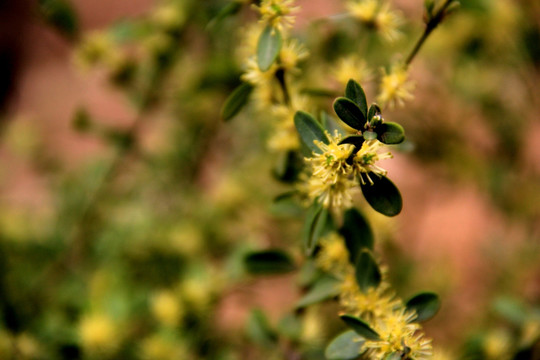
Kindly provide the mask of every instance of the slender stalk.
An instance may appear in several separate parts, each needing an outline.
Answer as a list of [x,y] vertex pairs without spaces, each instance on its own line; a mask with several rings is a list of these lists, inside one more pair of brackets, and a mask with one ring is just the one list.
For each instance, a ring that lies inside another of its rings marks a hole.
[[425,30],[422,35],[418,40],[413,48],[411,52],[408,56],[405,61],[405,65],[409,66],[429,36],[436,27],[443,21],[446,14],[447,8],[456,0],[446,0],[439,10],[432,16],[426,24]]

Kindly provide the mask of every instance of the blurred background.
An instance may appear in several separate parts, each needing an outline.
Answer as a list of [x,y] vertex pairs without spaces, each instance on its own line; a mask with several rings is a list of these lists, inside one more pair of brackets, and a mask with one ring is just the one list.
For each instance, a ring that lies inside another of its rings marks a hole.
[[[227,124],[221,120],[220,107],[238,83],[242,69],[235,48],[244,26],[257,20],[248,4],[226,19],[218,18],[228,1],[74,0],[0,1],[0,359],[219,359],[284,358],[249,326],[255,308],[263,308],[272,326],[294,328],[286,322],[300,294],[296,274],[256,279],[245,274],[240,259],[248,250],[287,245],[298,256],[299,216],[293,211],[285,216],[272,210],[272,198],[288,189],[271,177],[277,156],[265,146],[271,129],[268,120],[249,110]],[[385,111],[385,118],[403,124],[408,140],[385,167],[404,195],[403,214],[390,220],[368,213],[397,292],[404,298],[421,290],[436,290],[444,302],[440,313],[424,327],[427,335],[434,339],[434,347],[480,359],[510,359],[539,338],[540,320],[540,3],[533,0],[463,0],[461,8],[433,33],[412,66],[415,99],[402,108]],[[293,33],[303,40],[319,63],[305,68],[311,82],[329,83],[319,75],[334,60],[321,54],[349,52],[346,45],[352,31],[333,25],[312,26],[321,19],[344,11],[342,2],[296,1],[301,7]],[[294,339],[314,359],[321,358],[325,343],[335,332],[335,309],[330,305],[308,310]],[[407,19],[402,40],[374,58],[406,53],[422,31],[422,3],[402,1],[392,3]],[[521,355],[521,359],[539,359],[538,349]],[[331,99],[317,99],[319,105],[331,110]]]

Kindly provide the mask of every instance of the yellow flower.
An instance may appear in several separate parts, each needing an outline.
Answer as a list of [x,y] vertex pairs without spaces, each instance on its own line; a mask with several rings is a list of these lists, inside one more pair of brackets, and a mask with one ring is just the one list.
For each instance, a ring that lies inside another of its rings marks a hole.
[[253,5],[257,9],[261,16],[261,22],[268,24],[277,29],[282,30],[293,26],[295,18],[292,14],[300,9],[294,6],[294,0],[262,0],[260,6]]
[[377,165],[376,162],[393,157],[390,152],[378,153],[378,152],[384,145],[384,144],[375,139],[373,140],[365,140],[360,150],[356,154],[353,160],[353,167],[355,172],[358,176],[362,184],[366,184],[365,179],[373,185],[373,181],[369,175],[370,172],[380,176],[385,176],[388,172]]
[[387,41],[394,41],[398,39],[401,34],[398,29],[403,22],[401,15],[397,12],[391,9],[388,3],[384,3],[378,0],[349,0],[346,4],[347,9],[351,15],[365,26],[377,30]]
[[167,326],[172,327],[176,326],[183,315],[184,310],[179,298],[171,291],[163,290],[154,295],[151,301],[151,310],[153,314],[159,322]]
[[382,359],[391,354],[397,352],[410,358],[418,360],[427,359],[431,359],[432,351],[431,340],[424,337],[423,333],[420,332],[420,325],[416,323],[412,323],[416,315],[414,312],[410,312],[403,308],[400,308],[375,321],[369,325],[379,334],[381,340],[366,340],[363,347],[370,356],[370,358]]
[[322,152],[321,154],[314,153],[312,157],[305,160],[310,163],[313,170],[312,176],[320,178],[324,181],[328,181],[333,183],[338,181],[338,178],[350,175],[352,172],[352,166],[346,162],[352,151],[354,146],[350,144],[339,144],[341,137],[336,130],[334,136],[330,136],[330,134],[326,133],[329,140],[329,145],[319,141],[315,141],[316,144]]
[[414,84],[409,79],[409,75],[407,69],[402,66],[393,66],[389,74],[384,71],[380,86],[380,92],[378,96],[378,101],[384,106],[388,105],[391,109],[397,105],[403,106],[405,101],[413,98],[412,91],[414,88]]
[[395,310],[401,305],[401,301],[394,296],[390,289],[390,284],[384,278],[383,272],[383,280],[377,288],[371,288],[365,293],[360,290],[357,284],[355,275],[351,266],[351,270],[347,274],[341,286],[340,303],[345,312],[362,318],[367,321],[372,322],[387,315]]
[[104,314],[97,313],[84,316],[79,326],[79,333],[82,344],[86,351],[93,353],[112,353],[117,347],[120,341],[117,327],[111,318]]
[[290,39],[284,43],[280,51],[279,60],[280,58],[280,64],[283,69],[294,72],[298,70],[296,65],[301,61],[305,59],[309,56],[308,50],[298,40],[294,39]]
[[246,69],[245,73],[241,76],[242,80],[246,81],[256,86],[266,87],[270,86],[270,83],[273,79],[278,67],[275,63],[266,71],[261,71],[258,65],[256,57],[252,56],[247,60],[246,65]]
[[349,144],[338,145],[341,137],[336,130],[334,137],[327,133],[329,144],[318,141],[314,142],[321,149],[321,154],[313,153],[313,157],[305,159],[310,164],[311,174],[307,182],[305,190],[311,201],[316,200],[327,208],[337,209],[352,206],[352,200],[351,190],[357,185],[351,178],[352,172],[352,167],[347,161],[353,149],[353,145]]
[[365,60],[353,55],[347,57],[341,58],[338,62],[334,67],[333,71],[333,75],[338,82],[342,85],[345,86],[351,78],[360,83],[363,83],[370,80],[372,76],[371,70],[369,68]]
[[317,255],[316,262],[319,267],[324,270],[332,273],[338,277],[342,277],[346,271],[350,267],[349,260],[349,254],[345,244],[345,240],[338,234],[333,232],[320,240],[320,249]]

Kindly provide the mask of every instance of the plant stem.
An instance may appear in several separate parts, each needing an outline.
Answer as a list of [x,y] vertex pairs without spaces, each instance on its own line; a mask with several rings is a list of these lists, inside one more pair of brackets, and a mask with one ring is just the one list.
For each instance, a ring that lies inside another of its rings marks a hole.
[[415,45],[413,49],[405,61],[405,65],[408,67],[411,63],[429,36],[436,27],[443,21],[446,14],[447,8],[456,0],[446,0],[439,10],[432,16],[426,24],[425,30],[422,35],[418,40]]

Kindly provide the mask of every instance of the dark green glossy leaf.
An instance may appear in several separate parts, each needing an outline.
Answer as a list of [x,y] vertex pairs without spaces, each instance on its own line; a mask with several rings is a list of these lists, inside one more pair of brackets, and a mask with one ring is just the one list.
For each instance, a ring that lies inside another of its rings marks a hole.
[[358,334],[368,340],[380,340],[380,337],[378,333],[370,327],[367,323],[360,319],[356,317],[349,315],[341,315],[340,318],[351,328]]
[[366,121],[364,116],[361,110],[354,102],[347,98],[343,97],[338,97],[335,101],[333,105],[335,111],[339,118],[348,125],[353,128],[359,130],[363,129]]
[[357,261],[363,249],[373,250],[374,242],[374,238],[372,230],[365,218],[357,209],[352,208],[345,211],[343,225],[339,230],[340,234],[344,237],[347,248],[349,252],[351,263],[355,264]]
[[225,102],[222,108],[221,113],[222,118],[226,121],[231,119],[247,104],[250,95],[253,89],[252,85],[248,83],[242,83],[232,92]]
[[341,144],[349,144],[356,145],[354,146],[358,149],[360,149],[365,140],[363,139],[365,138],[361,135],[352,135],[343,139],[338,143]]
[[316,202],[309,208],[307,212],[303,230],[303,243],[305,252],[307,256],[311,256],[314,250],[318,243],[319,239],[323,234],[326,228],[327,223],[329,220],[329,214],[328,209],[324,208],[321,204]]
[[374,184],[372,185],[368,182],[365,184],[361,184],[362,192],[366,200],[371,206],[375,210],[387,216],[394,216],[400,213],[403,205],[401,195],[396,186],[386,176],[380,176],[380,177],[373,173],[369,173],[370,178],[372,179]]
[[379,106],[376,104],[372,104],[369,108],[367,116],[367,120],[370,121],[374,116],[379,115],[381,114],[381,110]]
[[267,250],[265,251],[260,251],[248,253],[245,257],[244,262],[246,270],[249,273],[257,275],[268,274],[275,274],[286,273],[294,270],[295,266],[289,255],[280,250]]
[[356,262],[355,269],[355,274],[357,283],[361,291],[365,293],[371,288],[377,288],[381,282],[382,278],[381,272],[376,261],[368,250],[363,250],[358,257]]
[[365,119],[367,115],[367,102],[365,93],[362,87],[357,82],[352,79],[350,79],[347,84],[345,94],[346,97],[354,102],[360,108]]
[[388,144],[398,144],[404,141],[405,137],[405,132],[403,128],[400,124],[393,122],[386,122],[377,126],[375,130],[377,134],[378,139],[383,143]]
[[[288,151],[284,152],[281,152],[276,159],[276,163],[273,169],[273,175],[280,181],[286,183],[292,183],[296,181],[303,168],[304,164],[304,157],[296,151]],[[307,151],[310,156],[311,152]]]
[[271,346],[275,346],[275,342],[277,341],[277,335],[271,327],[267,318],[263,311],[259,309],[253,309],[247,321],[247,333],[250,338],[255,342],[269,347]]
[[340,281],[330,276],[324,276],[319,279],[315,282],[310,290],[300,299],[296,305],[297,308],[301,308],[310,305],[332,298],[340,294]]
[[440,307],[440,300],[438,295],[432,292],[424,292],[418,294],[414,296],[406,302],[406,306],[407,310],[413,310],[416,312],[417,316],[415,320],[417,322],[421,322],[426,321],[432,318],[438,311]]
[[329,360],[350,360],[357,359],[362,351],[362,347],[365,341],[354,330],[350,330],[342,333],[335,337],[328,345],[325,350],[325,357]]
[[322,127],[311,115],[307,113],[302,111],[297,111],[294,118],[294,123],[297,130],[303,143],[312,151],[316,153],[321,153],[321,149],[315,144],[315,140],[328,144],[329,141]]
[[282,38],[281,34],[279,30],[269,25],[267,25],[261,34],[257,46],[257,60],[260,71],[267,71],[276,60],[278,56],[282,46]]

